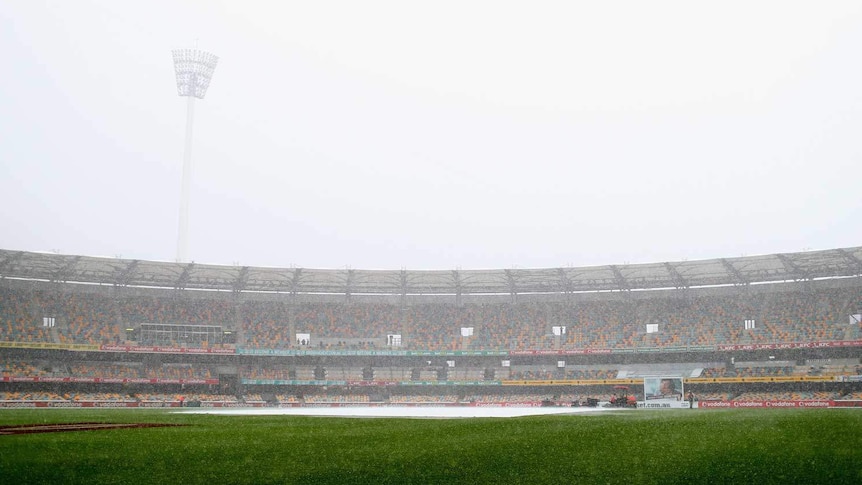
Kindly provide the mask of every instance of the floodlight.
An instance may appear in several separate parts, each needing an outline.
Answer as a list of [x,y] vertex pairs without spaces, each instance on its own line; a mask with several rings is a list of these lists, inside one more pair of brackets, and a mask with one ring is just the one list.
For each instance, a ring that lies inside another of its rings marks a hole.
[[172,51],[176,76],[178,96],[193,96],[203,100],[219,58],[211,53],[195,49],[177,49]]
[[188,260],[188,222],[190,191],[192,175],[192,165],[191,161],[194,103],[195,98],[203,99],[205,95],[218,61],[218,57],[210,53],[196,49],[177,49],[172,51],[176,76],[178,96],[187,97],[187,115],[183,170],[181,190],[176,261],[181,262]]

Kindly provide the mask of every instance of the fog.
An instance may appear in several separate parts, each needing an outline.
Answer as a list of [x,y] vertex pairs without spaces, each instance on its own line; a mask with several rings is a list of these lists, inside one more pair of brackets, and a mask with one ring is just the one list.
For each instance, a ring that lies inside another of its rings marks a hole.
[[356,2],[26,1],[0,3],[0,226],[0,248],[147,259],[174,260],[187,103],[177,95],[170,50],[195,46],[221,57],[206,98],[196,103],[189,243],[190,260],[209,263],[326,268],[449,269],[575,266],[682,260],[858,246],[861,234],[860,166],[862,5],[858,2],[606,2]]

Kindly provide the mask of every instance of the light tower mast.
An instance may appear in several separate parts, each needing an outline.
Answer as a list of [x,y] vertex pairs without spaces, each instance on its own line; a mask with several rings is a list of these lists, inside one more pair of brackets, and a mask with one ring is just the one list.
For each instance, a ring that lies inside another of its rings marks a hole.
[[189,204],[192,173],[192,143],[194,104],[195,98],[203,99],[205,95],[218,61],[218,57],[210,53],[196,49],[178,49],[172,51],[176,75],[178,95],[182,97],[187,97],[187,115],[183,167],[181,190],[176,260],[180,262],[188,261],[188,234]]

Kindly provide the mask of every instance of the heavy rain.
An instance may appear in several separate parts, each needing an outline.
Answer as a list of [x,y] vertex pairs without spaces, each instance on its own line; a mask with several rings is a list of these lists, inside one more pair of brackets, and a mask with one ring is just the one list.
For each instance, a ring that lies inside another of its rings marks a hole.
[[860,157],[862,8],[860,2],[553,2],[237,2],[80,0],[0,3],[0,294],[0,474],[15,483],[543,483],[569,481],[616,483],[859,483],[862,442],[862,275]]

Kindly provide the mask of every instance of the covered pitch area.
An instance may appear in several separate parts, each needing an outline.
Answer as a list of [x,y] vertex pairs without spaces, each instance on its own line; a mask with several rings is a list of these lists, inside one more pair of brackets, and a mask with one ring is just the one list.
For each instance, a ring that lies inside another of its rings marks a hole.
[[516,407],[448,406],[347,406],[343,407],[304,407],[282,408],[211,408],[177,411],[181,413],[244,416],[256,415],[323,416],[327,417],[396,418],[496,418],[551,415],[600,413],[610,411],[620,412],[620,408],[584,407]]

